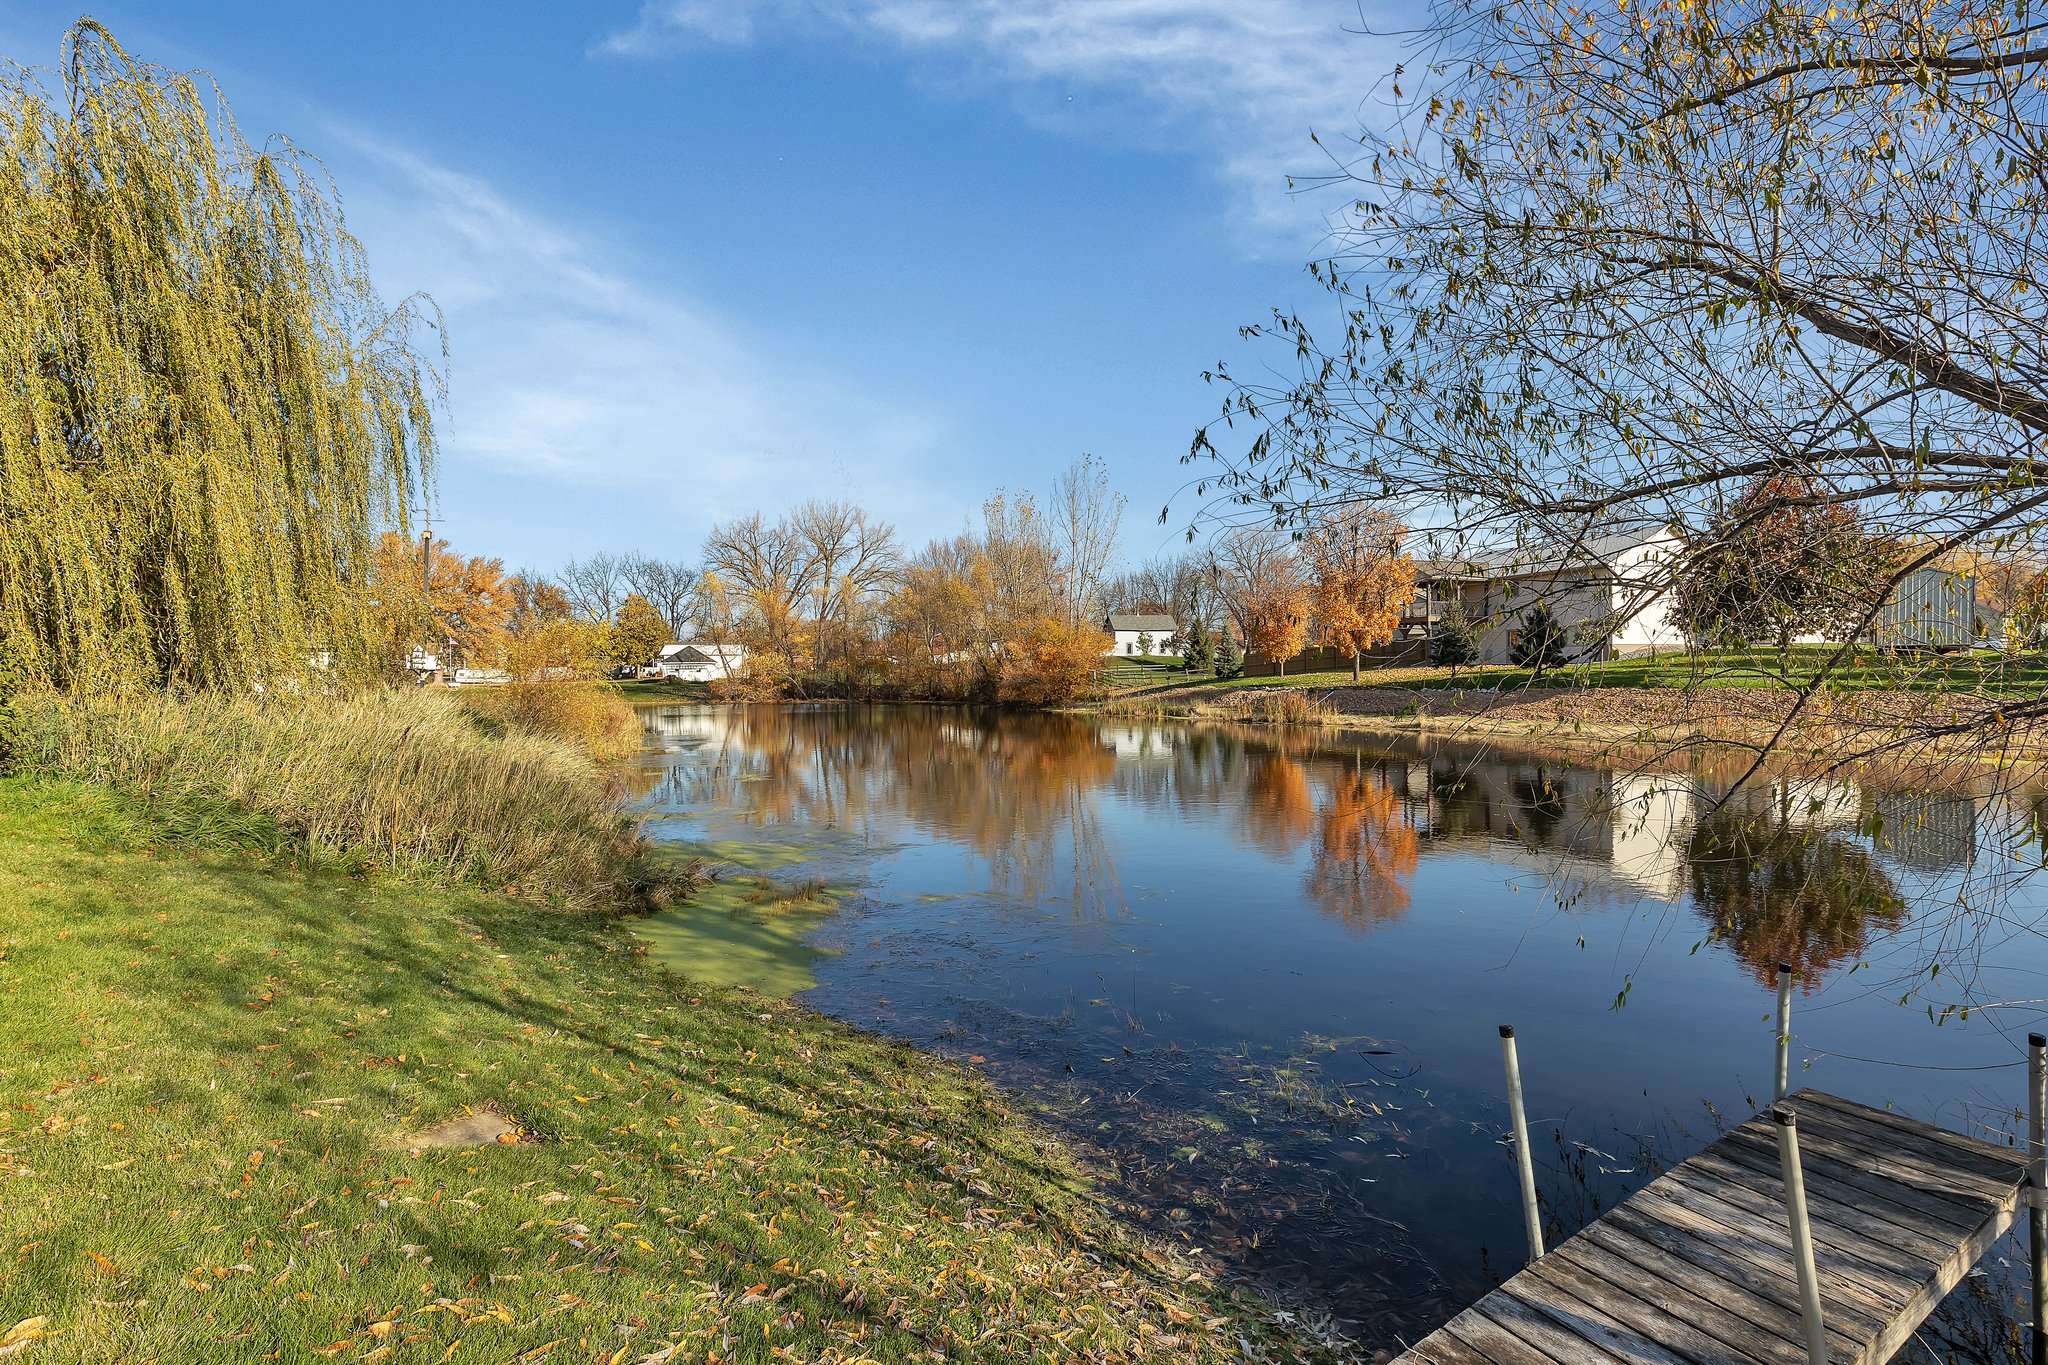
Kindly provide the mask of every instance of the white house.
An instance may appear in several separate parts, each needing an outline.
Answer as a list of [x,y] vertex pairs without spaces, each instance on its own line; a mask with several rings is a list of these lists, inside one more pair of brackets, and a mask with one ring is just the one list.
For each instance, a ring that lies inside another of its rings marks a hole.
[[731,677],[744,667],[746,651],[743,646],[730,644],[720,645],[704,641],[672,643],[665,645],[652,662],[651,671],[657,677],[687,681],[709,681]]
[[[1145,653],[1157,655],[1180,654],[1183,648],[1176,642],[1169,648],[1169,640],[1176,635],[1178,628],[1174,618],[1164,614],[1136,613],[1111,613],[1103,619],[1102,628],[1112,639],[1103,652],[1107,655],[1135,655]],[[1141,646],[1141,637],[1145,637],[1145,645]]]
[[1674,532],[1659,528],[1643,532],[1590,536],[1560,550],[1529,552],[1470,562],[1436,561],[1418,565],[1418,593],[1403,623],[1433,626],[1441,614],[1441,604],[1455,592],[1478,636],[1479,663],[1509,663],[1521,633],[1523,613],[1540,600],[1566,632],[1567,652],[1573,662],[1610,659],[1686,648],[1689,639],[1677,620],[1671,590],[1674,567],[1685,546]]

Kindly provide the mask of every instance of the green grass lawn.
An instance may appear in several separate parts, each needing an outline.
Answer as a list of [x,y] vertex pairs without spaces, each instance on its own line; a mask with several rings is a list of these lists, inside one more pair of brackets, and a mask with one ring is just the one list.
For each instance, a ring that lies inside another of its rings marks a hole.
[[709,683],[667,679],[647,679],[612,683],[623,698],[630,702],[659,701],[705,701],[711,697]]
[[1168,656],[1137,656],[1107,655],[1101,675],[1106,685],[1116,690],[1125,690],[1135,687],[1159,685],[1172,680],[1187,680],[1187,675],[1182,671],[1180,659]]
[[[0,794],[0,1334],[27,1318],[32,1361],[806,1361],[1222,1359],[1234,1353],[1244,1308],[1113,1226],[1061,1152],[1022,1124],[973,1075],[754,994],[686,984],[649,963],[625,927],[479,892],[300,871],[260,856],[159,847],[139,808],[96,788],[9,779]],[[478,1106],[514,1117],[529,1140],[478,1147],[416,1149],[407,1135]]]
[[[1527,668],[1470,666],[1456,670],[1422,667],[1365,667],[1359,686],[1409,688],[1514,688],[1527,686],[1649,688],[1691,687],[1769,689],[1803,685],[1834,656],[1831,648],[1799,646],[1790,653],[1789,680],[1777,651],[1707,651],[1621,659],[1551,670],[1538,680]],[[2013,660],[1991,653],[1886,656],[1864,649],[1830,677],[1830,686],[1839,690],[1955,691],[2033,695],[2048,687],[2048,655],[2032,653]],[[1349,669],[1274,677],[1228,679],[1187,679],[1162,674],[1132,679],[1124,690],[1194,684],[1220,688],[1333,687],[1354,685]]]

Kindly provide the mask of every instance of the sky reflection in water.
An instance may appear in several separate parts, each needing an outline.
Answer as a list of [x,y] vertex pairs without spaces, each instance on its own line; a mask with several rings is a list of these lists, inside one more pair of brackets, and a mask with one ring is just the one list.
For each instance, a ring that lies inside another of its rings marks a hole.
[[1425,1332],[1521,1263],[1520,1230],[1505,1130],[1496,1023],[1516,1023],[1552,1236],[1570,1232],[1768,1097],[1775,963],[1799,967],[1794,1080],[1968,1129],[1999,1128],[2022,1097],[2021,1047],[2040,1010],[1980,1006],[2043,996],[2039,847],[2016,847],[2035,810],[1982,784],[1932,793],[1790,779],[1761,780],[1720,804],[1728,773],[1617,773],[1555,760],[1317,732],[1152,725],[913,707],[647,708],[649,746],[639,784],[657,836],[688,844],[771,845],[780,878],[820,876],[847,893],[816,930],[814,1008],[980,1065],[1091,1155],[1129,1215],[1235,1269],[1328,1309],[1367,1337]]

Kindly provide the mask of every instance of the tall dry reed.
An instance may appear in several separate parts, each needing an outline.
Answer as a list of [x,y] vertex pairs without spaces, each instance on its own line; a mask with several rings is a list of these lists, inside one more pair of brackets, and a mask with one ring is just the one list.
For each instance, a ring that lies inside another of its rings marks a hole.
[[663,890],[664,879],[651,875],[637,823],[610,798],[600,769],[570,744],[509,726],[484,726],[451,696],[394,690],[335,697],[253,698],[148,694],[93,696],[38,695],[19,700],[18,768],[111,786],[163,807],[227,801],[259,812],[296,838],[315,861],[459,880],[583,906],[621,904]]
[[1250,712],[1254,718],[1269,724],[1296,726],[1328,725],[1333,719],[1331,711],[1323,701],[1309,693],[1291,690],[1260,691],[1252,698]]

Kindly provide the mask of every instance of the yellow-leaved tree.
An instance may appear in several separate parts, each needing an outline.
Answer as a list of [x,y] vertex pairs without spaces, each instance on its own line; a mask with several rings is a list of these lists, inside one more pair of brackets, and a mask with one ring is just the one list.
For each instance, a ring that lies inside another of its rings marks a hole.
[[1389,512],[1363,504],[1351,504],[1327,512],[1313,524],[1302,545],[1317,632],[1323,645],[1350,654],[1354,682],[1360,679],[1362,653],[1392,640],[1404,608],[1413,596],[1416,574],[1413,559],[1399,551],[1405,526]]
[[440,374],[415,339],[440,325],[429,303],[413,298],[392,311],[381,304],[323,169],[283,139],[251,148],[211,84],[134,61],[101,26],[84,19],[67,35],[60,72],[0,71],[0,374],[0,652],[35,684],[240,689],[326,671],[370,670],[378,663],[367,586],[377,526],[404,526],[406,500],[422,497],[430,474]]
[[518,586],[506,577],[501,560],[484,556],[462,556],[451,552],[447,541],[415,542],[388,531],[378,541],[372,561],[371,581],[378,635],[387,666],[394,666],[416,647],[441,657],[444,668],[497,668],[503,662],[518,603]]

